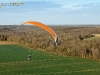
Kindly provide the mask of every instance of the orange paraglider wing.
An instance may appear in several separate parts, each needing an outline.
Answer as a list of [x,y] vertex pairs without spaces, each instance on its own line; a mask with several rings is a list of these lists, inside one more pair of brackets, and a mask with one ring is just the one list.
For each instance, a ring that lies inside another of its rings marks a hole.
[[[24,25],[25,24],[29,24],[40,27],[40,28],[44,29],[50,33],[53,37],[57,46],[58,42],[58,38],[54,31],[50,28],[44,24],[40,23],[41,22],[31,21],[25,21],[27,22],[23,22],[20,26]],[[18,25],[17,29],[19,27]]]

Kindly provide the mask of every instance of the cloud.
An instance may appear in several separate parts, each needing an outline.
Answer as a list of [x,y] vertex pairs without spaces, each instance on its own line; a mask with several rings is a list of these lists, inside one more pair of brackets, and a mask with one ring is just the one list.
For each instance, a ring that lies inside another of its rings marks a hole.
[[74,10],[79,10],[85,8],[82,6],[73,5],[69,4],[71,5],[63,5],[62,7],[63,9]]
[[[92,13],[96,14],[94,13],[99,14],[100,12],[99,8],[100,10],[100,3],[88,3],[86,4],[62,4],[60,8],[59,9],[64,12],[68,13],[68,12],[73,13],[77,13],[77,14],[81,13],[84,14],[82,13],[90,14],[88,13],[92,14]],[[58,10],[58,9],[57,8],[57,10]]]
[[70,4],[71,3],[67,4],[69,3],[65,3],[69,1],[62,1],[62,4],[61,2],[60,4],[61,0],[56,1],[56,0],[51,1],[51,0],[46,1],[48,0],[32,0],[26,1],[28,0],[21,0],[24,1],[24,5],[18,7],[18,6],[13,7],[15,6],[10,7],[12,6],[6,7],[2,7],[2,9],[0,9],[1,11],[1,13],[9,12],[12,13],[24,13],[22,12],[26,13],[24,12],[31,13],[83,13],[81,14],[87,13],[85,14],[90,13],[95,13],[94,11],[98,11],[96,13],[98,13],[100,12],[99,8],[100,10],[100,3],[89,3],[85,4],[87,3],[83,4],[72,4],[74,3]]
[[84,17],[88,17],[92,15],[89,14],[83,14]]
[[50,8],[59,8],[60,6],[61,5],[54,3],[56,2],[46,1],[26,1],[23,3],[25,4],[18,7],[19,6],[8,6],[10,7],[3,6],[2,8],[2,12],[25,12],[32,11],[36,12],[45,11],[49,9]]
[[[5,24],[19,24],[24,21],[31,20],[33,20],[45,23],[46,24],[59,24],[63,23],[64,24],[70,24],[74,23],[72,24],[93,23],[100,23],[99,18],[100,20],[100,16],[97,14],[100,14],[100,3],[94,2],[96,3],[89,1],[91,2],[85,2],[89,0],[83,1],[85,0],[79,1],[81,0],[74,0],[76,1],[72,0],[71,1],[69,0],[22,0],[20,1],[24,1],[24,5],[17,7],[11,6],[13,7],[8,6],[10,7],[2,7],[0,10],[0,23]],[[8,0],[3,0],[6,1],[10,1]],[[21,0],[17,0],[15,1],[19,1]],[[84,1],[84,3],[81,2]],[[80,2],[82,3],[77,3]]]

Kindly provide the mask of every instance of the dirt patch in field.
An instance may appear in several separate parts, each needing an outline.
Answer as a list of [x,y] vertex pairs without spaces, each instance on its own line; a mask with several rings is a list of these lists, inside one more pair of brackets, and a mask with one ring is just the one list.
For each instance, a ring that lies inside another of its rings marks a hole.
[[0,41],[0,45],[9,44],[17,44],[17,43],[6,41]]
[[94,36],[99,37],[100,37],[100,34],[93,34]]

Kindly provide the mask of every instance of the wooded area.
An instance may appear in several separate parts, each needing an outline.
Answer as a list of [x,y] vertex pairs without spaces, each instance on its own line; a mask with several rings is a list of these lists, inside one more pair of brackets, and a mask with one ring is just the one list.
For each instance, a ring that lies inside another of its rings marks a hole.
[[58,45],[56,48],[54,40],[50,34],[46,31],[42,29],[35,26],[24,26],[18,28],[18,30],[16,25],[6,26],[4,25],[0,26],[0,41],[9,41],[17,43],[23,46],[24,46],[35,49],[41,50],[45,52],[52,53],[65,56],[71,56],[78,57],[87,58],[95,60],[100,61],[100,40],[98,36],[98,38],[94,38],[94,39],[89,40],[87,39],[95,36],[92,34],[100,34],[100,27],[98,26],[48,26],[55,31],[58,36],[59,42],[58,40]]

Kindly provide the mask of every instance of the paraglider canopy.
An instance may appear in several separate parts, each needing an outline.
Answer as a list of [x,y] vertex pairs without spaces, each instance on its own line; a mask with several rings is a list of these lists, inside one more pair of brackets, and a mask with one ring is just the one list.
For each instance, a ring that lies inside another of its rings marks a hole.
[[53,37],[55,41],[56,47],[58,44],[58,38],[54,31],[49,27],[44,24],[40,23],[41,22],[31,21],[25,21],[27,22],[23,22],[16,28],[20,28],[19,27],[26,24],[31,25],[37,26],[49,32]]

